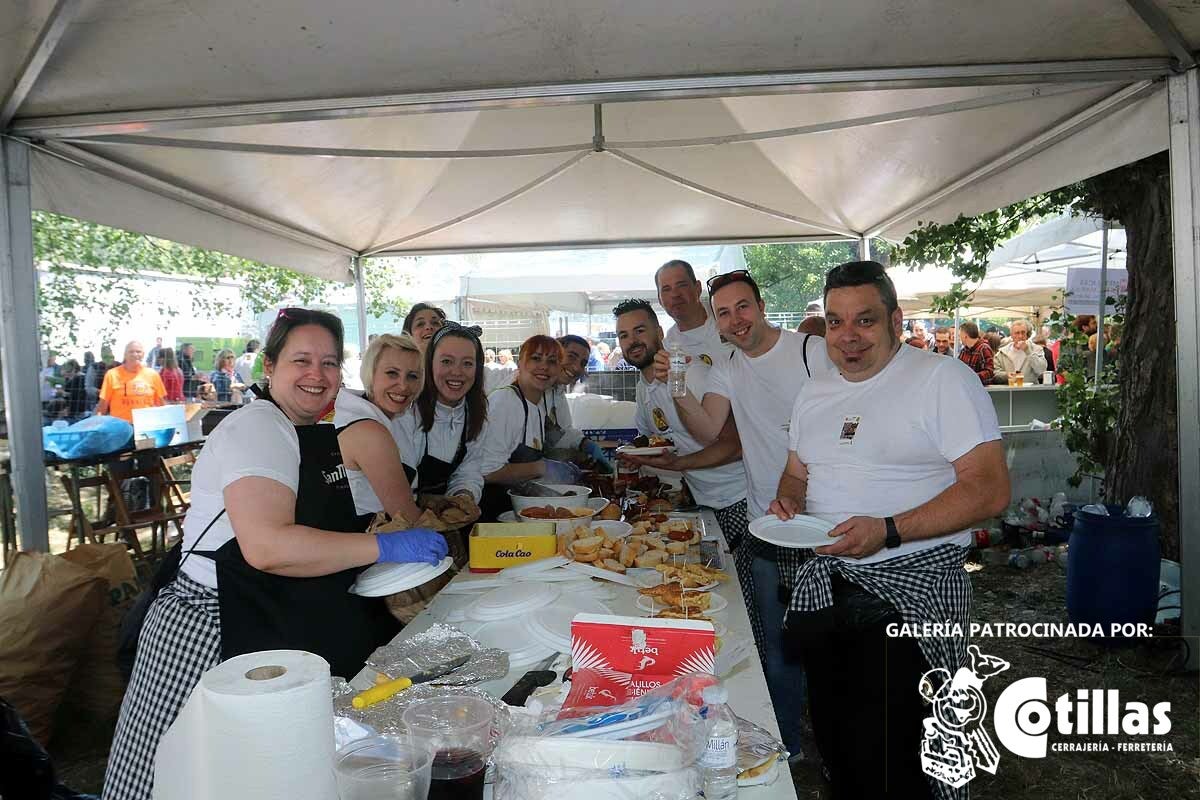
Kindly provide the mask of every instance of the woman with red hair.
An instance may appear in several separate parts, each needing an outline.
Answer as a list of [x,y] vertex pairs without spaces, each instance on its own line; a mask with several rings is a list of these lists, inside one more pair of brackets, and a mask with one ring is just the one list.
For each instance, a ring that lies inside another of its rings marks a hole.
[[562,346],[550,336],[536,335],[526,340],[520,348],[517,375],[512,383],[495,390],[488,398],[488,419],[482,468],[485,479],[485,486],[480,506],[485,520],[492,519],[512,508],[506,492],[514,485],[530,479],[555,484],[576,484],[581,474],[573,464],[544,458],[546,425],[549,412],[546,395],[559,378],[564,357]]

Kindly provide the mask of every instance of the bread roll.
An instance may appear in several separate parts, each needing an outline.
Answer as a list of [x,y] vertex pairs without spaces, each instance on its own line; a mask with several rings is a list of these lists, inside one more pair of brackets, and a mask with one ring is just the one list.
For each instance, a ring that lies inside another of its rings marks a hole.
[[688,549],[688,544],[685,542],[681,542],[671,541],[666,544],[666,552],[673,555],[681,555],[686,553]]
[[601,547],[604,541],[603,536],[591,536],[586,538],[576,539],[572,545],[577,556],[581,554],[592,554],[597,552]]
[[647,553],[635,559],[635,566],[639,568],[651,568],[658,564],[665,562],[667,555],[666,550],[649,550]]
[[621,562],[611,559],[606,559],[599,565],[604,569],[618,573],[623,574],[626,572],[626,567]]
[[599,551],[581,554],[576,551],[574,558],[575,561],[583,563],[589,563],[596,562],[599,558]]

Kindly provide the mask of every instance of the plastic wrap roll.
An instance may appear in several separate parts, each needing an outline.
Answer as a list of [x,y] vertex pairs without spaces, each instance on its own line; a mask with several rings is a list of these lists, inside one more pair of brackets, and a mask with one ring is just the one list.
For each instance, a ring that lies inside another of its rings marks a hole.
[[237,656],[207,671],[160,742],[155,759],[154,800],[230,800],[237,797],[258,800],[335,800],[338,796],[333,768],[334,744],[329,664],[322,657],[302,651],[276,650]]

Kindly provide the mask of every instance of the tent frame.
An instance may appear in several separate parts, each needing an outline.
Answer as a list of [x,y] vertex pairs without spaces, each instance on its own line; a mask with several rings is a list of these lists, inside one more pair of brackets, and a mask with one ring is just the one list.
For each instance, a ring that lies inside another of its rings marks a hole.
[[[860,255],[869,255],[869,237],[920,212],[942,197],[1011,166],[1124,107],[1152,90],[1153,82],[1166,77],[1168,88],[1178,342],[1180,481],[1180,530],[1200,530],[1200,283],[1196,280],[1200,257],[1200,75],[1192,50],[1154,0],[1125,0],[1164,44],[1171,57],[853,69],[657,78],[406,93],[360,97],[243,103],[18,119],[14,117],[82,5],[80,0],[57,0],[7,96],[0,103],[0,187],[0,289],[3,293],[3,365],[14,484],[21,522],[22,547],[48,550],[44,473],[40,437],[40,399],[37,382],[38,332],[29,163],[31,142],[45,141],[47,150],[115,178],[267,231],[344,255],[362,301],[362,256],[388,254],[387,246],[358,251],[237,208],[233,204],[182,189],[54,140],[253,124],[582,103],[593,104],[738,95],[1033,83],[1126,82],[1127,86],[1083,112],[1061,121],[1007,154],[982,165],[910,207],[862,231],[838,231],[860,241]],[[1183,635],[1200,636],[1200,536],[1183,536]],[[592,153],[604,149],[599,111]],[[1192,652],[1191,667],[1200,663],[1200,653]]]

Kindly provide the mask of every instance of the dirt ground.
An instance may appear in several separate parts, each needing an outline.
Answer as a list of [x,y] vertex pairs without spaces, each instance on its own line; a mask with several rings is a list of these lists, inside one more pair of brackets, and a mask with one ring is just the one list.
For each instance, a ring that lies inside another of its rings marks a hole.
[[[1011,668],[986,682],[984,691],[992,705],[1005,687],[1019,678],[1045,676],[1051,704],[1056,696],[1084,688],[1118,689],[1123,701],[1172,702],[1172,728],[1168,737],[1175,752],[1143,753],[1111,752],[1052,752],[1041,760],[1018,758],[999,745],[1001,760],[995,777],[981,771],[969,785],[974,800],[1005,800],[1032,796],[1045,800],[1154,800],[1200,796],[1200,676],[1178,672],[1183,656],[1177,627],[1159,626],[1153,638],[1138,641],[1132,646],[1113,649],[1087,639],[1030,639],[992,638],[975,640],[983,652],[1009,661]],[[988,565],[971,575],[974,589],[973,620],[981,623],[1067,621],[1065,569],[1053,563],[1026,570]],[[827,800],[833,796],[814,763],[801,763],[792,770],[800,799]],[[1130,737],[1108,737],[1110,743]],[[1106,737],[1082,737],[1099,742]]]

